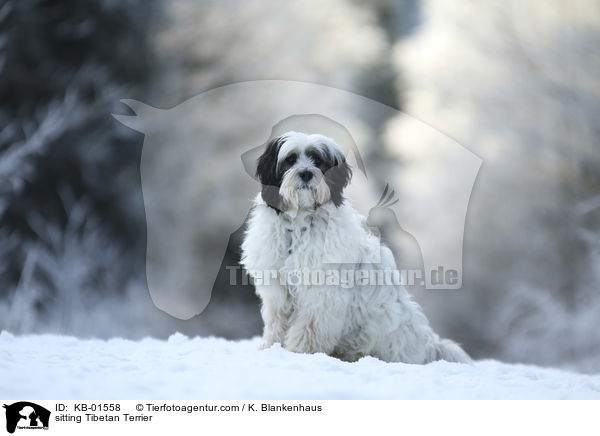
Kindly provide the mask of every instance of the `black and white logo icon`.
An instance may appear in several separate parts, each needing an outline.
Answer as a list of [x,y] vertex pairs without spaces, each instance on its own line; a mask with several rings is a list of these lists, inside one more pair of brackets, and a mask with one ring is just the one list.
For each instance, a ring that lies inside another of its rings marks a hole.
[[48,429],[50,415],[50,411],[43,407],[31,402],[21,401],[8,405],[4,405],[6,417],[6,430],[10,433],[14,433],[16,429]]

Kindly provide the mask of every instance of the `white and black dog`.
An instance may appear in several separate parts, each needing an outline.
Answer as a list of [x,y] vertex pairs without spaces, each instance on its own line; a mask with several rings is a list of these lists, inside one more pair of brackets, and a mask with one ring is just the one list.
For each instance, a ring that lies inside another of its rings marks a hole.
[[[338,271],[349,267],[356,271],[388,270],[397,268],[393,254],[366,226],[365,219],[344,199],[343,192],[351,178],[351,170],[340,147],[331,139],[321,135],[289,132],[270,141],[258,161],[257,174],[263,189],[255,199],[242,248],[242,264],[254,280],[256,291],[262,301],[261,312],[264,323],[264,348],[277,342],[290,351],[306,353],[322,352],[351,362],[368,355],[390,362],[423,363],[441,359],[458,362],[471,362],[469,356],[453,341],[440,338],[432,329],[422,311],[402,286],[396,284],[362,283],[348,287],[331,280],[306,280],[310,273],[291,280],[289,274],[301,271]],[[371,263],[369,259],[378,259],[378,263]]]

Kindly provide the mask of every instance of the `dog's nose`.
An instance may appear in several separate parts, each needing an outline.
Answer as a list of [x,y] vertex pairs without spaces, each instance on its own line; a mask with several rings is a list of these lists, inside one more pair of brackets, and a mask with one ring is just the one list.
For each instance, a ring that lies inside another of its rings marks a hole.
[[307,182],[311,180],[313,176],[312,172],[310,171],[301,171],[299,175],[301,179],[305,182]]

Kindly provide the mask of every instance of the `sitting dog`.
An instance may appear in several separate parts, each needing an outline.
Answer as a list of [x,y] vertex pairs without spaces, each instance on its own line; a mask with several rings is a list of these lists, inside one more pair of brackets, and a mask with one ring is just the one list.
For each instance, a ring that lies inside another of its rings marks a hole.
[[[366,227],[365,220],[345,199],[343,193],[351,178],[351,170],[340,147],[331,139],[318,134],[289,132],[270,141],[258,161],[257,175],[263,189],[255,198],[242,248],[241,262],[252,278],[262,303],[261,313],[264,324],[264,348],[278,342],[287,350],[303,353],[324,353],[348,361],[355,361],[364,356],[373,356],[389,362],[424,363],[439,360],[470,362],[469,356],[453,341],[440,338],[431,328],[419,305],[413,301],[403,287],[394,283],[355,283],[350,287],[342,286],[335,280],[343,270],[348,268],[367,277],[372,271],[395,270],[396,264],[392,252]],[[327,280],[310,280],[312,271],[327,271]]]

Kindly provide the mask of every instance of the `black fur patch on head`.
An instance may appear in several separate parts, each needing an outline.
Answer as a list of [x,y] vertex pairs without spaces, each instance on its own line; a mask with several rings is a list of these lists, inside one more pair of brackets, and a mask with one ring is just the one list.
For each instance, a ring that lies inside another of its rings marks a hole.
[[338,207],[344,202],[343,192],[344,188],[349,184],[352,176],[352,171],[350,167],[346,162],[344,155],[337,155],[335,156],[330,156],[331,165],[324,173],[325,180],[330,190],[330,197],[335,206]]
[[277,170],[277,160],[279,151],[286,138],[281,136],[271,140],[267,145],[263,154],[259,157],[256,174],[262,185],[261,195],[266,204],[274,209],[279,214],[282,210],[283,200],[279,194],[279,190],[282,180],[282,176],[281,172]]

